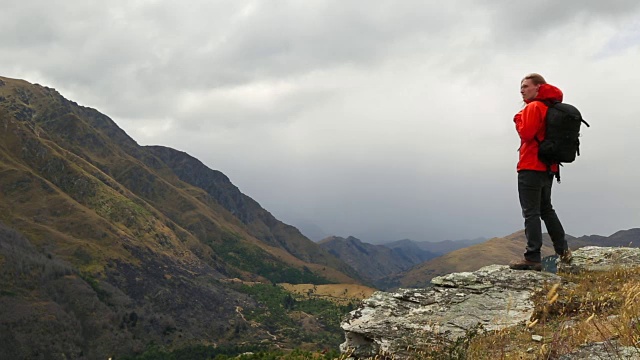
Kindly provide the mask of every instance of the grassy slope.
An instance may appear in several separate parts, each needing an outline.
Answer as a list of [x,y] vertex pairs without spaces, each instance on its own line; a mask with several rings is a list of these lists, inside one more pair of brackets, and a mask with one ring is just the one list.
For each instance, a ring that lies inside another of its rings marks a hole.
[[377,289],[361,285],[353,284],[328,284],[324,285],[306,284],[290,284],[284,283],[279,285],[281,286],[286,290],[295,294],[309,298],[320,298],[335,302],[339,304],[344,304],[356,300],[362,300],[371,296]]

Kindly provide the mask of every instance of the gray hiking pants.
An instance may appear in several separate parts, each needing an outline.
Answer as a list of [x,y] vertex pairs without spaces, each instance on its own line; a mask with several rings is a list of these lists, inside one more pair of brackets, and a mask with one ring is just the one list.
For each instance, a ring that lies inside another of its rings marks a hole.
[[543,171],[521,170],[518,174],[518,186],[519,198],[525,223],[525,233],[527,241],[526,251],[524,255],[525,260],[540,262],[541,258],[542,237],[541,220],[545,222],[545,226],[552,240],[556,254],[563,254],[568,248],[564,230],[551,203],[551,192],[553,180],[553,175]]

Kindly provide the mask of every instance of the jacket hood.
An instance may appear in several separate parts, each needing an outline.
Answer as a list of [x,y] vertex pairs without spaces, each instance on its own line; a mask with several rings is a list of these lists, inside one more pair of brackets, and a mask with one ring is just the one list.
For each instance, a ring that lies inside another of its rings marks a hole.
[[553,85],[547,84],[541,84],[539,88],[537,96],[533,100],[525,101],[527,103],[534,101],[543,101],[547,100],[556,101],[562,102],[563,98],[563,94],[561,90]]

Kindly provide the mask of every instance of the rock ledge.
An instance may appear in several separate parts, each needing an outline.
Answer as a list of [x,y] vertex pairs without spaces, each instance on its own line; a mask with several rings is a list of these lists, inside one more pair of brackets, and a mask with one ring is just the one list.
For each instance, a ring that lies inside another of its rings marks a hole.
[[360,308],[351,312],[341,326],[345,331],[346,340],[341,346],[342,352],[351,351],[354,357],[369,357],[381,353],[393,354],[396,359],[410,358],[411,354],[407,348],[418,349],[425,345],[432,344],[442,339],[452,342],[480,324],[487,330],[497,330],[526,322],[533,312],[533,303],[531,297],[535,289],[541,287],[544,281],[557,282],[562,281],[556,274],[530,271],[514,271],[503,265],[490,265],[473,272],[454,273],[432,279],[434,287],[425,289],[400,289],[394,293],[378,291],[363,302]]
[[[380,291],[363,301],[360,307],[349,314],[341,325],[347,339],[341,346],[341,351],[351,353],[354,358],[371,357],[380,354],[390,354],[396,359],[409,359],[416,355],[415,351],[434,343],[453,342],[479,325],[485,330],[498,330],[524,323],[531,318],[534,308],[532,297],[536,289],[541,288],[544,282],[557,283],[563,281],[561,277],[551,273],[528,271],[514,271],[503,265],[490,265],[473,272],[453,273],[431,279],[434,287],[423,289],[400,289],[394,293]],[[640,266],[640,248],[587,246],[574,251],[572,264],[558,264],[558,272],[563,273],[579,273],[585,271],[609,271],[614,269]],[[588,352],[590,357],[605,352],[612,353],[608,343],[592,343],[566,356],[562,359],[584,358]],[[614,346],[616,358],[640,359],[639,349]]]

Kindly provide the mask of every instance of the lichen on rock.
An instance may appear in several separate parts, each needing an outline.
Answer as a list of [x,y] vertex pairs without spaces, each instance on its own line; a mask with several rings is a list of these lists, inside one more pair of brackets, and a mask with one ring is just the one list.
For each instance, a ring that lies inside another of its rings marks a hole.
[[541,287],[545,281],[559,282],[560,278],[556,274],[528,271],[514,271],[503,265],[490,265],[473,272],[453,273],[432,279],[433,287],[424,289],[400,289],[394,293],[380,291],[363,301],[361,306],[350,313],[341,326],[345,331],[346,340],[341,346],[342,352],[350,352],[355,357],[368,357],[383,353],[392,354],[396,359],[409,358],[414,350],[426,347],[440,341],[454,341],[480,325],[485,330],[497,330],[526,322],[533,312],[534,305],[531,299],[535,289]]
[[[547,282],[555,283],[566,282],[559,275],[543,272],[510,270],[506,265],[490,265],[473,272],[459,272],[436,277],[431,280],[433,287],[422,289],[399,289],[393,293],[379,291],[363,301],[360,307],[349,314],[341,325],[345,332],[346,341],[341,346],[341,351],[348,353],[355,358],[371,357],[382,354],[397,359],[413,358],[423,350],[438,344],[453,344],[477,329],[498,330],[522,324],[531,318],[534,310],[533,295]],[[636,267],[640,265],[640,248],[586,246],[574,251],[571,264],[558,263],[558,274],[599,271],[609,271],[621,268]],[[589,344],[563,357],[563,359],[594,358],[613,358],[640,359],[637,349],[619,346],[610,342]]]

